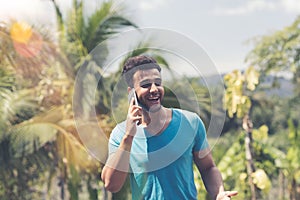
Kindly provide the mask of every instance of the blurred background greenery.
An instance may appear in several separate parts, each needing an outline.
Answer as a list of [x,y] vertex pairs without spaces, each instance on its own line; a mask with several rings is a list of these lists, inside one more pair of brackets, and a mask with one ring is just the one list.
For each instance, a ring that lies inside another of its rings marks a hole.
[[[82,119],[88,119],[91,111],[89,105],[96,107],[97,120],[91,124],[85,124],[86,132],[90,126],[100,126],[105,136],[109,137],[110,132],[116,123],[113,119],[111,101],[114,87],[120,78],[120,68],[103,77],[101,62],[90,65],[89,55],[96,46],[107,39],[129,28],[138,28],[138,24],[126,18],[114,5],[114,1],[105,1],[88,18],[84,13],[84,1],[73,1],[72,8],[63,14],[55,0],[51,0],[56,14],[58,38],[54,38],[47,28],[33,24],[12,20],[1,22],[0,27],[0,153],[0,199],[8,200],[23,199],[88,199],[92,200],[109,199],[130,199],[130,190],[127,183],[119,193],[111,194],[104,190],[100,175],[103,164],[86,150],[75,123],[72,102],[74,88],[85,93],[85,87],[97,77],[102,77],[98,82],[96,103],[93,94],[78,93],[79,107]],[[250,66],[244,71],[237,70],[224,74],[225,92],[223,83],[215,81],[211,95],[199,77],[182,77],[182,81],[168,80],[175,87],[178,95],[186,97],[186,102],[196,102],[201,108],[200,115],[207,125],[211,116],[226,111],[227,115],[222,133],[220,138],[209,137],[210,143],[216,143],[212,153],[223,176],[226,189],[239,191],[239,195],[234,199],[288,199],[293,200],[300,199],[300,143],[299,136],[300,126],[299,121],[300,89],[300,18],[296,18],[294,22],[281,30],[254,39],[255,45],[246,58]],[[151,54],[168,70],[168,62],[161,53],[147,47],[146,41],[141,41],[141,45],[133,48],[129,56],[145,53]],[[89,67],[94,77],[88,78],[83,83],[75,84],[75,79],[80,67]],[[166,87],[166,97],[163,104],[170,107],[180,107],[175,95]],[[195,178],[200,199],[209,199],[199,176],[195,170]],[[93,137],[100,133],[90,132],[90,142],[98,145],[103,155],[107,154],[107,145],[102,141],[93,141]],[[194,91],[196,98],[185,96],[184,84],[187,79]],[[218,96],[225,104],[211,110],[211,96]],[[126,113],[127,100],[125,96],[117,106],[121,112]],[[101,57],[93,59],[98,60],[106,57],[110,49],[94,55]],[[276,76],[279,74],[291,74],[289,77]],[[185,105],[186,109],[193,110],[193,106]],[[215,80],[212,75],[211,80]]]

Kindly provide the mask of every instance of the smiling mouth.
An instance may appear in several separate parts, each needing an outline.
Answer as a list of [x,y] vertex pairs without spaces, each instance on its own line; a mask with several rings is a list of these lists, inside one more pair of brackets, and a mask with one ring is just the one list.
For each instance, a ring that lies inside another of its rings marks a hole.
[[159,97],[154,97],[156,98],[148,98],[149,101],[155,101],[159,100]]
[[160,100],[160,96],[154,96],[152,97],[148,97],[147,100],[151,102],[156,102]]

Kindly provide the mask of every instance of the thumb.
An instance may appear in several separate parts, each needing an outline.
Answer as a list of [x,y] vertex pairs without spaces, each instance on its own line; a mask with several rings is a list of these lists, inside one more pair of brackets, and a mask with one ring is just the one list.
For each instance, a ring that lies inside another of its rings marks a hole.
[[239,193],[236,191],[226,191],[226,194],[228,197],[235,196]]

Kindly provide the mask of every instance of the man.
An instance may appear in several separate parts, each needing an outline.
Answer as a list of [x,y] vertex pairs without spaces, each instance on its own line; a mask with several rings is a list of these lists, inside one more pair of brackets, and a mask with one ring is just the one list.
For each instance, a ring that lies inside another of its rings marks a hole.
[[128,85],[128,92],[133,96],[130,100],[127,119],[115,127],[111,134],[109,142],[109,156],[101,176],[106,189],[112,192],[116,192],[121,189],[128,175],[130,176],[130,180],[132,195],[132,199],[169,199],[173,200],[182,199],[197,199],[197,191],[194,183],[193,162],[195,163],[201,175],[209,195],[214,199],[221,200],[229,199],[238,193],[234,191],[224,191],[222,177],[213,160],[207,141],[205,128],[200,118],[194,113],[182,110],[163,107],[161,103],[164,96],[164,89],[162,85],[161,73],[161,68],[153,58],[143,55],[130,58],[125,62],[122,74]]

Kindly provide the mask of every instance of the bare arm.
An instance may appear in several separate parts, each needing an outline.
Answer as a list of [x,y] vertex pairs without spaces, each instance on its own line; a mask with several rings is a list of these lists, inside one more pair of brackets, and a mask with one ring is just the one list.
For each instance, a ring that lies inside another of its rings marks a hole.
[[209,149],[208,149],[197,152],[194,152],[194,161],[202,177],[204,184],[209,195],[214,199],[221,200],[230,199],[231,196],[234,196],[238,193],[234,191],[224,191],[223,180],[220,172],[216,166],[213,160],[211,153]]
[[119,147],[117,151],[109,156],[107,161],[102,171],[101,177],[104,183],[106,189],[112,192],[118,192],[122,187],[126,179],[129,169],[129,165],[130,153],[133,139],[136,133],[136,122],[139,122],[141,119],[141,107],[134,105],[133,100],[132,100],[129,107],[126,126],[126,132],[123,137]]
[[128,173],[129,167],[129,163],[131,144],[132,144],[133,136],[127,135],[125,135],[122,141],[118,150],[114,153],[110,155],[102,171],[101,177],[104,183],[105,188],[110,191],[113,192],[118,192],[122,187],[126,179]]

